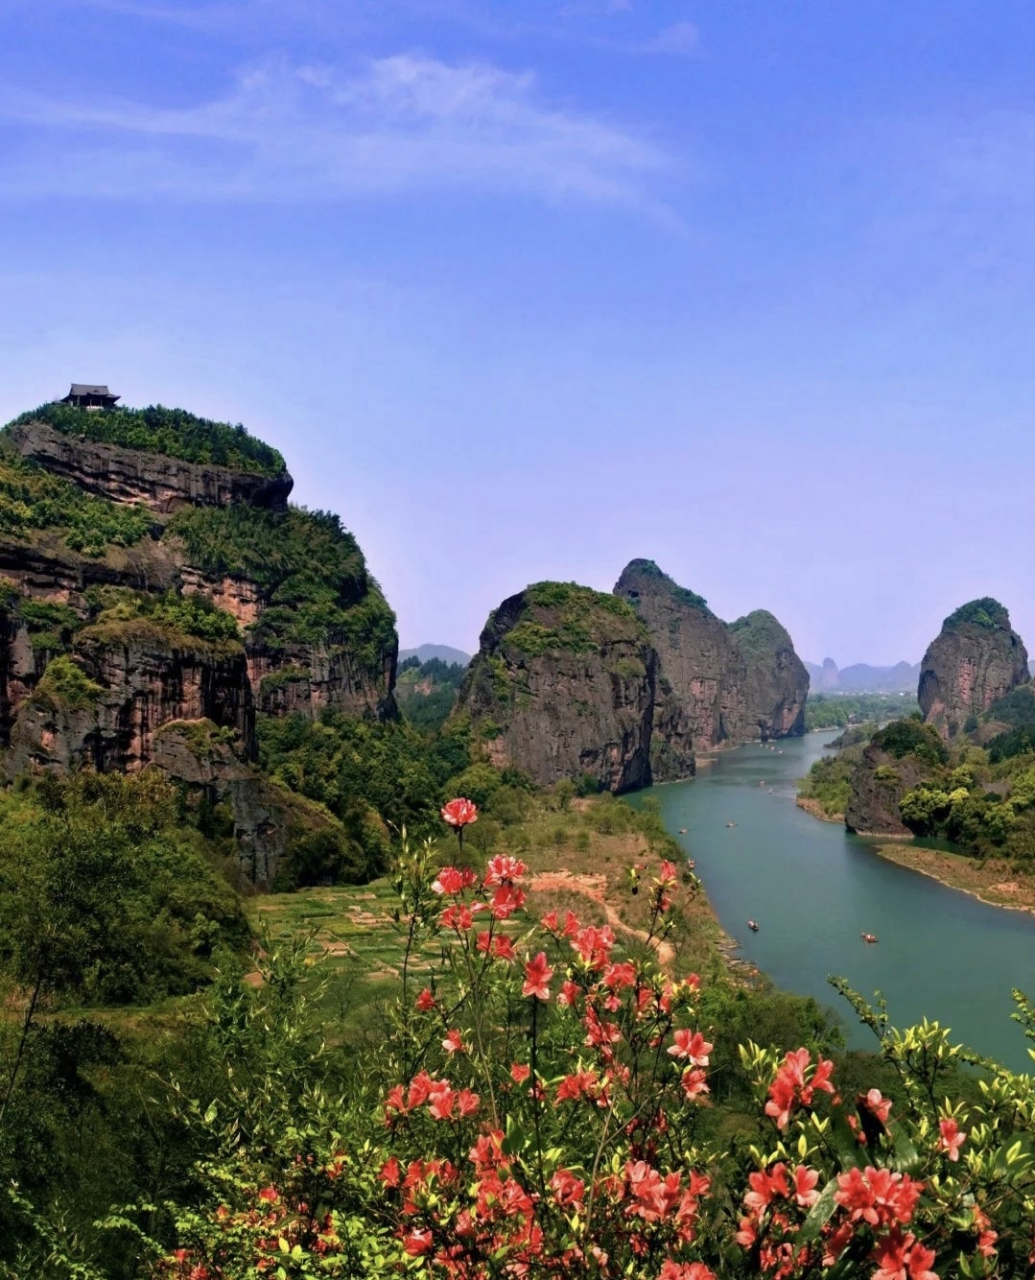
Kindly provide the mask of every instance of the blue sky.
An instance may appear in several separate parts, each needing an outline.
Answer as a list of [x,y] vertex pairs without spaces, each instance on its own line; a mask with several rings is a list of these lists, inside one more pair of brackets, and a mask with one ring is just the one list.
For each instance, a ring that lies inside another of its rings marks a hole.
[[472,650],[489,609],[526,583],[551,576],[609,589],[630,557],[649,556],[729,619],[758,606],[776,611],[805,657],[839,662],[917,660],[949,610],[976,594],[1000,597],[1035,650],[1032,565],[1035,386],[1035,17],[1028,3],[867,0],[867,4],[580,0],[3,0],[0,32],[0,420],[64,391],[71,380],[108,381],[131,404],[160,402],[243,423],[286,453],[301,503],[337,510],[357,535],[398,616],[403,645],[435,640]]

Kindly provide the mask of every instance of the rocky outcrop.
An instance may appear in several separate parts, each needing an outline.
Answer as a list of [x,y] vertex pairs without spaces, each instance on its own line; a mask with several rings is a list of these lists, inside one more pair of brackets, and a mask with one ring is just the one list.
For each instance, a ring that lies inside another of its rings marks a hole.
[[233,855],[241,880],[262,888],[277,887],[278,873],[297,848],[318,840],[347,859],[349,839],[340,823],[323,809],[264,777],[256,767],[241,762],[227,733],[209,719],[166,722],[153,738],[153,765],[182,785],[195,807],[205,803],[217,822],[221,816],[232,825]]
[[757,612],[729,627],[709,610],[704,600],[676,584],[651,561],[635,560],[624,570],[611,597],[574,584],[540,583],[508,599],[491,615],[459,697],[458,708],[469,716],[487,757],[496,765],[515,765],[543,784],[590,775],[599,786],[616,792],[658,781],[689,777],[695,772],[695,752],[756,739],[802,733],[808,679],[786,632],[772,615]]
[[744,696],[747,736],[767,739],[802,735],[804,731],[804,710],[809,688],[809,674],[795,652],[790,635],[772,614],[764,610],[756,610],[729,625],[730,636],[745,659],[747,674]]
[[[397,647],[393,617],[354,540],[333,516],[287,507],[292,480],[274,452],[271,475],[189,462],[144,450],[101,443],[28,419],[9,425],[0,436],[0,745],[0,770],[8,779],[26,770],[66,770],[80,767],[135,772],[152,764],[234,812],[234,841],[241,867],[258,882],[269,884],[298,830],[333,863],[355,862],[355,851],[333,853],[341,832],[324,830],[331,818],[301,822],[296,807],[256,771],[256,713],[318,715],[327,708],[365,717],[392,717]],[[219,737],[204,779],[164,728],[184,724],[208,724]],[[242,433],[244,457],[266,449]],[[193,419],[195,434],[216,425]]]
[[944,621],[941,632],[929,647],[922,662],[918,690],[918,699],[925,722],[935,725],[943,737],[950,738],[967,729],[976,727],[977,719],[999,699],[1029,679],[1027,651],[1019,635],[1011,629],[1008,611],[994,599],[985,598],[964,604]]
[[[213,645],[173,635],[145,622],[88,628],[77,634],[66,661],[85,677],[71,686],[45,678],[54,654],[47,650],[33,649],[24,627],[19,628],[9,649],[12,667],[4,690],[6,705],[17,713],[8,719],[5,770],[12,777],[29,768],[69,768],[87,766],[103,771],[135,772],[153,760],[154,733],[169,721],[205,718],[233,732],[236,754],[244,761],[255,757],[254,707],[243,648],[240,644]],[[26,695],[23,700],[10,697],[14,688]]]
[[845,824],[848,830],[864,836],[906,837],[913,834],[902,820],[899,806],[904,795],[926,779],[931,769],[917,759],[908,756],[898,759],[871,744],[864,751],[852,774],[850,799],[845,811]]
[[287,471],[275,476],[258,475],[217,466],[192,463],[158,454],[67,436],[45,422],[35,421],[11,425],[6,432],[6,439],[21,455],[93,494],[119,503],[141,503],[163,516],[189,505],[224,506],[240,502],[262,507],[284,507],[294,483]]
[[637,559],[624,568],[614,593],[629,602],[646,624],[658,656],[658,679],[652,741],[652,761],[657,782],[691,775],[694,770],[694,754],[755,739],[795,735],[804,732],[804,704],[808,689],[808,675],[794,652],[790,637],[771,614],[755,613],[730,626],[714,615],[701,597],[678,585],[652,561]]
[[655,781],[691,776],[694,771],[694,752],[711,750],[736,739],[744,720],[742,693],[747,669],[723,622],[710,611],[704,599],[679,586],[650,560],[636,559],[625,567],[614,589],[616,595],[630,603],[645,623],[658,656],[659,684],[657,692],[652,749]]
[[459,713],[468,715],[487,758],[499,767],[515,766],[541,784],[590,776],[599,787],[618,793],[651,782],[650,749],[655,700],[656,656],[643,623],[625,601],[573,584],[539,583],[507,599],[490,617],[457,702]]

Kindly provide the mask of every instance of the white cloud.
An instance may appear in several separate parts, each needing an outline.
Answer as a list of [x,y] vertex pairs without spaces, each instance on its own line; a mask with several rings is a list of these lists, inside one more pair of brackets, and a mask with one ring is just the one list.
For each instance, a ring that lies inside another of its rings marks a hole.
[[646,53],[681,55],[695,54],[699,51],[700,37],[698,29],[691,21],[679,21],[665,28],[653,37],[640,42],[635,48],[639,51]]
[[332,67],[269,62],[242,73],[224,97],[169,109],[127,100],[62,100],[10,89],[0,91],[0,118],[26,129],[32,142],[20,164],[9,160],[4,186],[10,194],[75,190],[80,194],[140,196],[155,192],[186,198],[333,198],[424,187],[469,187],[624,204],[665,214],[649,185],[671,165],[660,147],[604,120],[544,103],[531,73],[514,73],[486,63],[453,65],[421,55],[401,54],[369,62],[362,71],[346,77]]

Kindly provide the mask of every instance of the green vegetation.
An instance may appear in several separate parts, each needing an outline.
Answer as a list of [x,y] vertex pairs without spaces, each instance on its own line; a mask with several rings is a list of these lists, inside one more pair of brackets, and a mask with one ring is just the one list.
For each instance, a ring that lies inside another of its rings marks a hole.
[[277,477],[285,471],[284,459],[278,451],[249,435],[241,424],[233,425],[209,420],[180,409],[152,406],[140,409],[121,407],[99,412],[55,402],[21,414],[10,425],[42,421],[66,435],[135,450],[152,452],[194,463],[214,465],[241,472]]
[[[443,726],[455,704],[460,687],[468,669],[459,663],[447,663],[434,658],[422,664],[414,656],[400,664],[395,692],[396,701],[403,716],[410,724],[427,732],[436,732]],[[481,731],[484,735],[486,726],[482,726]],[[498,736],[498,730],[491,736]]]
[[1035,723],[1022,725],[994,737],[988,744],[989,763],[996,764],[1021,755],[1035,752]]
[[111,640],[123,636],[142,634],[158,637],[171,647],[190,648],[199,642],[214,649],[228,653],[241,651],[241,635],[234,615],[217,607],[206,595],[169,592],[159,595],[132,591],[126,588],[96,588],[87,593],[92,611],[88,623],[79,634],[81,639]]
[[34,693],[37,698],[44,696],[71,710],[83,710],[95,703],[103,691],[101,686],[89,678],[83,670],[67,655],[61,654],[52,658],[47,665]]
[[993,703],[981,719],[986,721],[1002,723],[1014,728],[1027,725],[1035,725],[1035,692],[1030,683],[1018,687],[1012,690],[1002,698]]
[[873,736],[873,746],[898,759],[910,756],[921,762],[933,765],[945,764],[949,757],[948,749],[933,726],[923,724],[917,719],[910,718],[893,722]]
[[149,532],[154,519],[144,507],[118,504],[90,495],[74,484],[51,474],[5,449],[0,449],[0,534],[29,542],[42,531],[54,531],[69,548],[91,558],[103,557],[110,547],[130,547],[141,541]]
[[810,694],[805,707],[805,726],[807,731],[838,727],[869,721],[881,722],[908,716],[916,707],[915,699],[906,695],[894,694],[858,694],[848,695],[826,694]]
[[246,577],[260,585],[270,602],[252,631],[253,638],[275,654],[295,645],[325,645],[349,650],[357,665],[377,670],[396,644],[395,617],[370,573],[353,535],[344,530],[337,515],[294,507],[276,511],[239,504],[222,508],[187,508],[176,514],[168,526],[167,535],[183,538],[190,563],[208,574]]
[[17,604],[17,612],[25,624],[29,634],[30,645],[33,650],[50,651],[59,651],[68,647],[74,634],[82,625],[82,618],[68,606],[21,598]]
[[505,635],[504,644],[528,656],[538,656],[549,651],[587,652],[617,641],[639,642],[648,639],[645,626],[629,603],[615,596],[595,591],[575,583],[541,582],[528,587],[524,593],[527,611],[536,611],[532,617],[527,614]]
[[756,610],[728,625],[729,631],[735,642],[750,662],[757,663],[772,657],[779,649],[792,649],[792,643],[789,635],[773,614],[765,610]]
[[[315,723],[298,714],[280,718],[259,716],[260,763],[265,771],[293,791],[323,805],[362,840],[367,837],[359,827],[371,808],[390,826],[417,834],[437,829],[439,808],[449,797],[449,781],[471,764],[467,730],[460,728],[430,739],[410,724],[361,720],[328,710]],[[375,857],[384,857],[383,843],[372,851]]]
[[24,987],[73,1004],[122,1004],[192,991],[211,977],[214,952],[219,946],[237,948],[245,943],[248,932],[235,894],[206,861],[201,840],[179,824],[175,789],[150,772],[136,777],[82,773],[60,781],[47,774],[39,783],[3,796],[0,830],[0,962]]
[[992,597],[985,597],[965,603],[944,620],[944,627],[952,627],[970,623],[984,629],[1009,628],[1009,615],[1005,607]]
[[855,761],[850,755],[840,752],[834,755],[822,758],[814,763],[806,777],[798,781],[798,798],[809,801],[819,809],[825,817],[832,819],[843,818],[851,795],[851,777]]

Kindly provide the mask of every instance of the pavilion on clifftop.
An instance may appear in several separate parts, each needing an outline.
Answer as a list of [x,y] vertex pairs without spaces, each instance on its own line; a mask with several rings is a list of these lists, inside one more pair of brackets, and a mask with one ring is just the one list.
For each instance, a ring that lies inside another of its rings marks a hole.
[[60,402],[87,409],[113,409],[120,396],[110,392],[107,385],[87,384],[79,384],[73,383],[68,394]]

